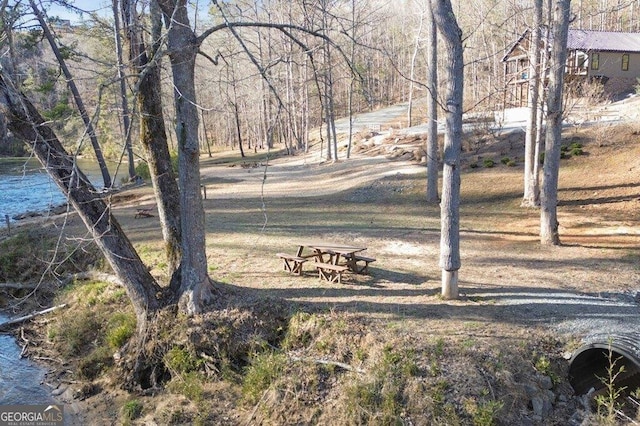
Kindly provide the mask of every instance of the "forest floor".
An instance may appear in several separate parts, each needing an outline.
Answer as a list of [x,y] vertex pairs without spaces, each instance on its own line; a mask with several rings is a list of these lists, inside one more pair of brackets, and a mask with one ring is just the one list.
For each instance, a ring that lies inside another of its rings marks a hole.
[[[323,161],[317,153],[286,156],[280,152],[240,159],[236,153],[219,153],[200,161],[207,197],[205,201],[208,265],[211,278],[225,294],[225,307],[191,320],[177,319],[170,342],[200,358],[196,385],[189,371],[171,371],[171,381],[164,390],[138,395],[123,391],[109,368],[90,380],[76,371],[92,349],[85,346],[62,355],[51,330],[70,316],[80,317],[79,308],[96,309],[72,291],[57,295],[56,301],[71,302],[69,311],[38,319],[24,326],[22,333],[30,343],[27,353],[40,360],[50,360],[47,381],[64,404],[72,424],[471,424],[601,424],[607,420],[590,412],[593,407],[574,395],[567,376],[569,356],[590,333],[638,330],[640,279],[640,124],[610,122],[565,130],[566,145],[580,143],[583,153],[562,160],[559,187],[560,246],[542,246],[539,242],[539,210],[522,208],[522,132],[466,134],[462,164],[460,300],[443,300],[440,296],[440,206],[424,203],[426,171],[421,162],[421,138],[398,133],[384,136],[362,131],[348,161],[342,145],[338,162]],[[367,275],[347,275],[342,284],[321,282],[308,266],[303,277],[286,274],[275,252],[293,252],[304,241],[328,241],[367,247],[366,255],[376,258]],[[138,208],[156,209],[152,189],[147,185],[111,196],[116,216],[154,275],[167,283],[158,217],[134,218]],[[78,218],[73,215],[32,222],[27,227],[43,234],[64,229],[65,241],[76,243],[87,236]],[[109,285],[93,296],[100,299],[118,292]],[[132,415],[127,409],[138,405],[142,412]],[[39,303],[53,303],[46,296]],[[113,309],[126,310],[120,303]]]

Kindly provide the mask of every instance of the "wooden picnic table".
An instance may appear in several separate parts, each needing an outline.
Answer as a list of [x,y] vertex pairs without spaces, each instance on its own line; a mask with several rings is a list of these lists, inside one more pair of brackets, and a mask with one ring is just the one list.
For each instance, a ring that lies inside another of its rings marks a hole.
[[[330,263],[335,265],[339,264],[341,259],[345,260],[345,265],[352,271],[357,272],[357,268],[355,266],[355,254],[366,250],[366,247],[361,247],[337,244],[319,243],[303,243],[298,247],[297,257],[314,257],[317,262],[326,263]],[[304,251],[305,248],[311,249],[312,253],[305,256]],[[324,259],[328,256],[327,260]]]
[[302,276],[302,265],[310,259],[314,259],[313,264],[317,271],[320,279],[324,279],[328,281],[341,283],[342,272],[348,271],[359,273],[363,273],[367,272],[368,264],[375,261],[376,259],[360,255],[367,247],[361,247],[330,243],[307,242],[299,244],[298,249],[295,255],[291,255],[284,253],[277,253],[277,256],[283,259],[284,270]]

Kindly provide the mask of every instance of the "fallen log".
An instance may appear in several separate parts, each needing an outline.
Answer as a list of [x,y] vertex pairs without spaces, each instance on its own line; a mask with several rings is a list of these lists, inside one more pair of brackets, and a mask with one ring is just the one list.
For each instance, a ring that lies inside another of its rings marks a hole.
[[37,288],[39,284],[35,283],[20,283],[7,282],[3,283],[0,283],[0,289],[33,289]]
[[51,307],[41,311],[35,312],[31,314],[9,320],[5,322],[0,324],[0,330],[19,324],[32,319],[37,316],[49,313],[58,309],[63,308],[67,306],[67,304],[62,304],[57,306]]
[[120,286],[124,286],[122,282],[116,275],[94,271],[88,271],[70,275],[65,279],[61,283],[62,288],[63,287],[68,285],[74,281],[89,280],[93,280],[100,281]]

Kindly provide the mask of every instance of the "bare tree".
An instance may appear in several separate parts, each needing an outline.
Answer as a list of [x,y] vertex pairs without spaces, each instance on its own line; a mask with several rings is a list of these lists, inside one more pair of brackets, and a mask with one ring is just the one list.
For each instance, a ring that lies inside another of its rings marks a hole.
[[112,180],[103,155],[92,124],[81,96],[74,81],[71,73],[45,19],[43,14],[37,6],[34,0],[29,0],[30,5],[45,35],[65,77],[69,88],[72,93],[75,102],[86,128],[102,175],[104,187],[109,189],[112,185]]
[[131,136],[131,122],[126,81],[125,82],[122,46],[120,15],[119,0],[112,0],[112,8],[114,19],[114,35],[116,51],[117,68],[117,72],[119,83],[122,112],[122,119],[125,136],[125,150],[128,156],[128,169],[129,179],[132,180],[136,176]]
[[462,136],[463,80],[464,63],[463,58],[462,33],[457,23],[450,0],[432,0],[434,19],[442,36],[445,48],[448,53],[446,72],[447,86],[445,97],[446,123],[445,138],[443,156],[443,174],[441,212],[440,266],[442,270],[442,297],[449,299],[455,299],[459,297],[458,284],[458,272],[461,265],[460,254],[459,215],[460,193],[460,159]]
[[438,88],[437,57],[437,28],[432,9],[431,0],[426,1],[427,47],[427,88],[428,92],[427,97],[427,137],[426,144],[427,166],[427,178],[426,201],[434,204],[439,202],[438,189],[438,176],[439,172],[438,149],[438,136],[437,121],[438,111],[437,98]]
[[560,245],[560,239],[558,229],[559,225],[557,217],[558,185],[561,146],[563,109],[563,88],[565,68],[567,53],[567,41],[570,18],[570,0],[555,0],[553,37],[551,59],[551,71],[549,79],[546,120],[547,125],[543,171],[543,181],[541,199],[541,226],[540,231],[541,243],[547,245]]
[[8,127],[12,132],[30,145],[35,155],[59,187],[67,196],[98,244],[112,268],[120,278],[126,277],[125,288],[135,310],[138,322],[138,330],[142,332],[146,329],[147,319],[159,306],[157,295],[162,291],[140,258],[102,198],[97,194],[95,189],[78,168],[74,157],[66,152],[54,133],[29,100],[18,91],[2,68],[0,75],[0,106],[2,114],[7,117]]
[[[407,126],[411,128],[412,124],[414,88],[414,83],[416,63],[416,59],[418,55],[422,33],[422,29],[426,13],[426,19],[432,21],[430,4],[426,7],[427,11],[418,14],[418,19],[419,19],[417,31],[415,37],[415,41],[412,52],[410,63],[409,86],[407,116]],[[433,41],[428,39],[427,42]],[[430,27],[426,30],[430,31]]]
[[169,25],[167,36],[168,51],[172,71],[176,117],[176,135],[178,142],[178,174],[180,193],[182,252],[180,290],[180,307],[183,312],[193,314],[201,312],[205,303],[210,300],[212,287],[208,274],[205,242],[204,211],[201,194],[200,166],[199,162],[200,150],[198,135],[199,123],[194,77],[196,57],[201,41],[195,34],[190,25],[186,0],[157,0],[165,20]]
[[140,114],[140,138],[146,153],[152,183],[157,203],[158,213],[163,235],[168,266],[168,271],[172,278],[172,285],[179,285],[179,277],[173,277],[179,267],[181,258],[181,236],[179,191],[172,165],[168,143],[168,138],[164,122],[159,55],[162,27],[162,15],[156,2],[150,2],[151,40],[147,48],[142,37],[134,0],[122,0],[121,9],[129,47],[129,54],[132,66],[138,75],[137,88],[137,98]]
[[539,112],[540,72],[541,74],[540,61],[540,56],[542,52],[541,45],[542,16],[543,0],[534,0],[534,21],[531,30],[531,41],[529,49],[530,66],[529,71],[528,103],[529,113],[527,119],[527,123],[525,139],[524,191],[522,205],[524,207],[538,207],[540,202],[539,197],[540,193],[538,168],[535,166],[538,160],[536,155],[537,137],[538,133],[537,128],[538,121],[537,117]]

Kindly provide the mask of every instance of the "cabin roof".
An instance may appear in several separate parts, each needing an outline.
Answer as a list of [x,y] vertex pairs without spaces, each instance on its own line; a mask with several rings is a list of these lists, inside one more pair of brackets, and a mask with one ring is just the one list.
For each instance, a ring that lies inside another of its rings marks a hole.
[[606,51],[621,52],[640,53],[640,33],[618,32],[598,31],[575,29],[570,29],[568,35],[567,48],[573,50],[596,51]]
[[[586,30],[580,29],[569,29],[568,33],[567,50],[598,51],[625,52],[634,53],[640,53],[640,33]],[[511,45],[502,59],[503,62],[508,60],[510,56],[521,43],[525,37],[529,34],[530,30],[528,28],[519,38],[516,42]],[[544,33],[546,29],[544,27],[542,39],[544,40]]]

